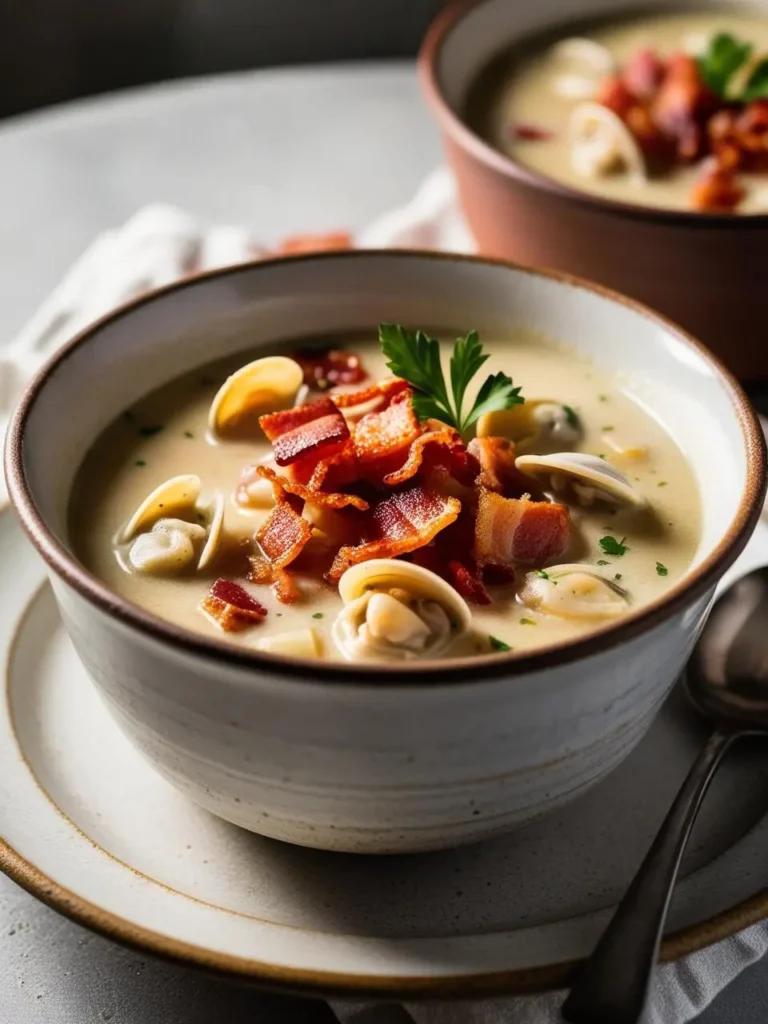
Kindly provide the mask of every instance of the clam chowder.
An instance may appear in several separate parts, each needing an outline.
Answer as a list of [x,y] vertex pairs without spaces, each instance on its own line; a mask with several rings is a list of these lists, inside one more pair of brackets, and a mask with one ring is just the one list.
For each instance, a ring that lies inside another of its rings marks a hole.
[[291,656],[372,662],[484,656],[541,648],[602,628],[656,599],[688,570],[699,542],[699,494],[686,459],[661,424],[611,378],[578,356],[522,333],[506,341],[480,340],[474,332],[453,342],[383,324],[378,340],[336,341],[334,350],[316,343],[206,367],[156,391],[113,421],[84,459],[71,500],[70,519],[74,548],[85,566],[122,597],[179,626],[249,648]]
[[528,38],[495,58],[479,75],[469,94],[465,115],[468,124],[493,146],[527,167],[563,184],[615,200],[664,208],[749,214],[768,212],[768,17],[735,5],[731,9],[644,14],[589,21],[568,29]]

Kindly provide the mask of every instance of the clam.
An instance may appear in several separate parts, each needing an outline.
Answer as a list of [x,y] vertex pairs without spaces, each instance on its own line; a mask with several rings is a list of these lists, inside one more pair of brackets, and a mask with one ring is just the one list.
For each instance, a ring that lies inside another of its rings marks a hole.
[[599,81],[596,77],[586,75],[567,73],[563,73],[555,76],[552,82],[552,89],[555,94],[565,99],[586,101],[594,99],[597,92]]
[[255,646],[259,650],[275,654],[309,658],[319,658],[322,653],[321,643],[314,630],[309,628],[293,631],[289,631],[262,638],[257,641]]
[[579,504],[589,506],[596,501],[603,501],[614,506],[623,507],[644,508],[647,504],[646,499],[637,492],[624,474],[606,461],[596,456],[577,452],[561,452],[549,455],[524,455],[517,458],[515,464],[522,473],[537,480],[559,497],[569,498],[569,491]]
[[479,418],[477,424],[477,437],[492,436],[503,437],[516,443],[518,447],[528,444],[574,444],[580,439],[582,431],[578,418],[571,408],[551,399],[527,399],[526,401],[507,410],[486,413]]
[[198,476],[191,474],[172,478],[155,488],[134,513],[116,541],[118,546],[129,544],[123,564],[131,571],[160,575],[177,573],[195,561],[197,570],[206,568],[213,562],[223,537],[224,497],[218,493],[210,503],[200,504],[201,482]]
[[205,544],[200,555],[197,568],[202,569],[207,568],[213,561],[217,553],[222,536],[225,505],[223,495],[217,494],[208,509],[209,519]]
[[128,562],[132,570],[143,574],[154,575],[174,575],[184,570],[198,557],[198,553],[206,542],[206,531],[201,525],[174,518],[163,518],[155,522],[150,532],[142,533],[135,537],[128,552]]
[[581,65],[595,76],[605,76],[616,70],[616,62],[609,49],[594,40],[583,37],[569,37],[559,41],[553,45],[550,52],[559,62]]
[[583,102],[574,108],[569,123],[569,135],[572,166],[580,176],[593,178],[625,171],[638,185],[647,182],[646,166],[642,152],[635,138],[621,119],[607,107],[593,102]]
[[594,566],[586,564],[562,564],[526,574],[524,586],[520,594],[520,600],[529,608],[568,619],[592,621],[612,618],[622,615],[628,608],[627,592],[613,580],[606,577]]
[[122,540],[127,541],[137,534],[150,530],[159,519],[173,517],[184,518],[190,514],[194,518],[195,507],[201,493],[201,481],[197,475],[178,475],[167,480],[152,491],[136,510],[128,522],[122,533]]
[[214,437],[251,437],[259,433],[258,418],[265,414],[289,408],[293,405],[303,384],[303,371],[297,362],[285,356],[270,356],[258,359],[242,367],[227,379],[214,397],[209,413],[209,430]]
[[352,566],[339,579],[339,593],[345,605],[333,624],[332,634],[336,646],[348,660],[407,660],[423,657],[433,657],[448,646],[455,638],[470,629],[471,613],[465,601],[449,584],[432,572],[414,564],[394,559],[375,559]]

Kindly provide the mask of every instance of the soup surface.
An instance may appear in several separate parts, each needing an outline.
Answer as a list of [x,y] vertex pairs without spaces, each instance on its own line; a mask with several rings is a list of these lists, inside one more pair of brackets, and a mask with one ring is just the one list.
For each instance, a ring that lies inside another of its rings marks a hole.
[[[470,384],[464,414],[486,375],[495,375],[495,397],[484,399],[487,412],[461,434],[418,403],[427,397],[390,375],[377,340],[344,341],[348,376],[366,379],[295,394],[295,378],[278,404],[295,406],[262,421],[271,443],[249,413],[277,401],[267,388],[244,390],[231,374],[248,359],[217,363],[165,386],[116,419],[85,457],[71,500],[70,517],[74,548],[85,565],[120,595],[166,620],[243,646],[329,659],[376,660],[497,655],[498,651],[534,649],[597,629],[658,597],[685,573],[698,546],[700,517],[697,485],[682,453],[662,426],[619,384],[576,355],[530,335],[487,344],[488,363]],[[326,376],[329,363],[303,362],[304,381]],[[214,531],[216,496],[224,505],[219,540],[201,554]],[[329,399],[368,389],[365,406],[348,397],[340,413]],[[166,481],[187,474],[187,478],[146,504],[147,495]],[[446,368],[451,344],[440,342]],[[316,477],[325,452],[324,478]],[[241,593],[258,602],[255,612]]]
[[575,188],[620,201],[667,208],[747,213],[768,213],[768,17],[738,9],[732,10],[647,15],[585,23],[568,30],[530,38],[498,56],[479,76],[468,96],[466,118],[470,126],[497,149],[534,170]]

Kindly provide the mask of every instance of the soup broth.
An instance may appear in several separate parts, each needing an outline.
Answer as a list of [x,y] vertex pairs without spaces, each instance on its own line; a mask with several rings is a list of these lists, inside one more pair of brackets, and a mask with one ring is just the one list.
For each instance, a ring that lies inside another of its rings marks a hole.
[[[435,438],[414,477],[384,486],[380,469],[339,473],[324,491],[364,497],[369,509],[325,507],[298,495],[288,497],[287,517],[299,515],[311,535],[300,555],[271,577],[264,570],[264,546],[275,565],[290,542],[254,542],[282,499],[280,487],[250,473],[251,490],[237,487],[245,468],[262,462],[286,482],[308,479],[297,463],[274,466],[277,449],[254,423],[245,422],[244,437],[213,436],[208,422],[212,403],[223,383],[247,358],[212,365],[165,386],[114,420],[84,459],[72,497],[70,521],[74,547],[85,566],[121,596],[172,623],[243,646],[332,659],[432,657],[432,646],[417,636],[412,649],[400,651],[391,635],[369,649],[341,643],[337,618],[358,594],[340,596],[337,567],[343,540],[356,551],[376,534],[370,518],[386,499],[424,489],[461,510],[460,518],[425,542],[426,533],[393,563],[415,565],[427,580],[443,580],[470,617],[441,648],[438,657],[492,656],[503,650],[530,650],[578,637],[656,599],[688,570],[699,541],[699,498],[691,470],[672,438],[618,383],[575,354],[526,334],[487,344],[489,371],[511,373],[527,403],[480,419],[460,439],[455,431],[448,447]],[[380,345],[369,337],[343,343],[357,354],[368,376],[359,382],[297,394],[298,409],[390,377]],[[348,405],[342,409],[356,445],[396,406],[411,424],[413,393],[406,389],[394,397],[367,398],[376,409],[365,416]],[[218,616],[229,594],[220,587],[213,609],[203,610],[216,579],[235,582],[266,612],[241,620]],[[127,529],[148,495],[164,481],[184,475],[200,478],[201,494],[166,498]],[[192,528],[193,562],[182,536],[178,566],[167,560],[168,547],[151,548],[159,526],[172,520]],[[197,568],[200,549],[211,526],[211,501],[218,495],[223,503],[222,541],[205,568]],[[589,469],[620,470],[616,485],[568,475],[568,460],[575,452],[592,456]],[[439,616],[455,599],[429,584],[417,611]],[[491,509],[494,554],[488,555],[488,538],[472,531],[479,501]],[[396,475],[418,447],[411,443],[389,459],[386,469]],[[407,579],[387,585],[397,601],[412,587]],[[564,472],[535,460],[549,456],[566,459]],[[446,424],[430,420],[417,429],[446,434]],[[470,439],[475,430],[491,441],[485,449]],[[311,381],[328,369],[316,364],[305,372]],[[351,575],[369,564],[353,557]],[[531,543],[545,556],[532,562]],[[572,568],[558,576],[551,563]],[[414,518],[403,504],[396,515]],[[444,365],[450,347],[441,342]]]
[[[469,94],[465,117],[470,126],[491,145],[521,164],[569,186],[614,200],[679,210],[750,213],[768,213],[768,65],[768,17],[737,9],[648,15],[590,22],[522,41],[497,57],[479,76]],[[729,77],[721,70],[726,66],[734,68]]]

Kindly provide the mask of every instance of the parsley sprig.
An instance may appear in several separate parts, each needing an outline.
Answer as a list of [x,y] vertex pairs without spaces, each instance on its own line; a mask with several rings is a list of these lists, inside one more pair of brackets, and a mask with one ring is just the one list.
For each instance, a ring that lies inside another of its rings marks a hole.
[[707,86],[720,97],[747,103],[759,98],[768,96],[768,58],[764,58],[755,65],[750,74],[740,96],[729,96],[729,87],[734,75],[751,59],[753,52],[752,43],[740,41],[729,33],[718,33],[711,38],[706,51],[698,60],[699,70]]
[[490,356],[483,351],[477,332],[472,330],[465,337],[456,339],[450,361],[450,393],[441,367],[439,342],[421,331],[412,332],[400,325],[382,324],[379,328],[379,341],[389,369],[396,375],[408,381],[415,390],[413,401],[414,410],[421,421],[432,418],[445,422],[463,434],[484,414],[509,409],[524,402],[519,387],[515,387],[511,378],[501,372],[489,375],[481,386],[471,408],[465,414],[464,409],[467,386]]

